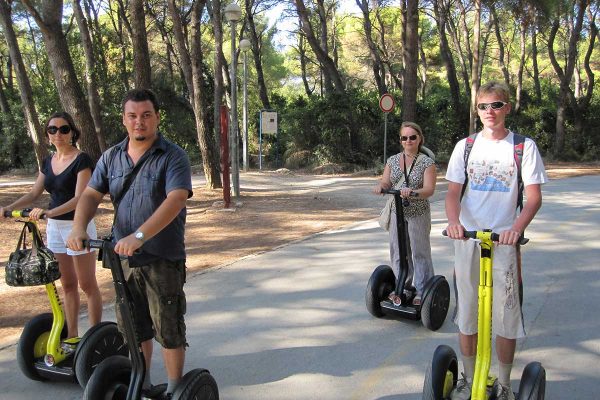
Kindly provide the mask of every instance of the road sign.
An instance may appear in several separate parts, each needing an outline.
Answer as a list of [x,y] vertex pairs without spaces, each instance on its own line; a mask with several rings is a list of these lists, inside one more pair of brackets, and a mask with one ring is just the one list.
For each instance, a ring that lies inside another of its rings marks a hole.
[[379,105],[382,111],[386,113],[387,113],[391,112],[394,108],[395,106],[395,102],[392,96],[388,93],[382,95],[379,101]]
[[261,128],[263,134],[275,134],[278,132],[277,115],[277,111],[271,111],[261,110]]

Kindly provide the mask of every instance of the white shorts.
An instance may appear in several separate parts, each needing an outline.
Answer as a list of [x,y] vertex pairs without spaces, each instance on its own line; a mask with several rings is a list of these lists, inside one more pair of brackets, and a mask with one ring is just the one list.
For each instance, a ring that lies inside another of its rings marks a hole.
[[[493,315],[492,327],[495,334],[508,339],[515,339],[525,337],[525,332],[523,322],[522,310],[520,304],[516,246],[494,245],[493,252]],[[478,289],[480,274],[480,249],[479,242],[474,240],[455,240],[455,286],[457,293],[457,308],[454,320],[462,334],[473,335],[478,332]]]
[[[85,254],[89,252],[88,250],[74,251],[66,247],[66,240],[72,230],[73,224],[73,220],[66,220],[48,219],[47,222],[46,232],[47,238],[47,247],[56,254],[65,254],[72,256]],[[97,233],[94,221],[92,220],[87,227],[87,233],[90,239],[97,239]]]

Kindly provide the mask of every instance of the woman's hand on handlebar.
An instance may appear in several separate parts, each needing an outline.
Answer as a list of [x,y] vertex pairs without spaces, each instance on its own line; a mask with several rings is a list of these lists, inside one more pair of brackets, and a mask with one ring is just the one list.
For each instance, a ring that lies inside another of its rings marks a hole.
[[380,182],[379,184],[374,187],[373,192],[375,194],[383,195],[383,191],[391,188],[391,184],[383,183],[385,182]]
[[447,236],[453,239],[455,239],[466,240],[464,236],[464,227],[459,223],[449,223],[445,230],[447,234]]
[[33,208],[29,213],[29,219],[37,221],[46,217],[48,217],[47,212],[48,214],[48,211],[44,209],[40,208]]
[[401,198],[407,199],[411,197],[414,197],[412,189],[408,188],[401,188],[400,190],[400,194]]

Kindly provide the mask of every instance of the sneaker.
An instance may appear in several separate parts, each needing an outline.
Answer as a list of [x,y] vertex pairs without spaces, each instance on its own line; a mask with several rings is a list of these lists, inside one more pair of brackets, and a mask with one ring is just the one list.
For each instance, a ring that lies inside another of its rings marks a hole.
[[79,343],[82,339],[79,337],[71,337],[73,338],[64,339],[66,340],[62,341],[60,346],[62,350],[65,354],[66,356],[70,355],[75,352]]
[[462,373],[462,378],[458,379],[456,387],[453,390],[450,395],[451,400],[469,400],[471,397],[471,390],[472,382],[469,382],[464,373]]
[[496,400],[515,400],[515,397],[513,392],[510,386],[505,386],[501,384],[498,381],[496,388]]
[[158,385],[153,385],[149,388],[142,390],[141,394],[142,400],[159,400],[168,399],[167,395],[171,395],[166,393],[167,384],[162,384]]

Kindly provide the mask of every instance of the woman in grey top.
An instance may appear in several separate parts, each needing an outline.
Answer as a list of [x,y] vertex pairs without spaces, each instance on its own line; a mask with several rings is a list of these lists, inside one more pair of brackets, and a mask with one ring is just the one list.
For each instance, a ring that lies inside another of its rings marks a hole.
[[[425,283],[434,275],[434,271],[431,256],[430,236],[431,224],[431,212],[428,198],[433,195],[436,183],[436,169],[434,160],[421,152],[424,141],[422,130],[416,123],[405,122],[401,125],[400,134],[401,144],[403,148],[402,152],[388,158],[381,180],[374,190],[378,195],[384,190],[392,188],[401,190],[401,198],[409,199],[409,205],[404,208],[405,222],[409,237],[408,250],[412,257],[408,258],[409,269],[405,287],[414,285],[417,293],[413,301],[413,305],[420,305]],[[397,227],[395,223],[391,223],[389,234],[391,262],[396,279],[399,275],[400,259]],[[389,298],[397,305],[401,304],[400,296],[392,291]],[[392,203],[391,221],[396,221],[395,204]]]

